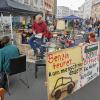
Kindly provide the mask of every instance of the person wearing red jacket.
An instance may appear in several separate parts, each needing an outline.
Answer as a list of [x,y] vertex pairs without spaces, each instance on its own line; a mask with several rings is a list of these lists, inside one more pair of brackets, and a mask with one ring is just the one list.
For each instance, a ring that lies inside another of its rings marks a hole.
[[42,33],[42,34],[48,31],[47,25],[45,21],[43,21],[43,19],[41,15],[37,15],[32,27],[33,33],[38,34],[38,33]]
[[49,39],[53,36],[52,35],[48,30],[48,27],[45,21],[43,21],[43,19],[41,15],[37,15],[36,18],[35,22],[33,23],[32,30],[34,34],[38,34],[41,33],[42,35],[42,37],[44,37],[48,39]]
[[41,15],[37,15],[33,24],[32,28],[33,34],[29,40],[29,42],[30,46],[34,49],[33,50],[37,52],[38,48],[40,52],[40,56],[42,53],[43,55],[46,50],[44,46],[42,45],[44,44],[43,41],[44,37],[45,37],[49,36],[47,35],[48,31],[48,28],[46,22],[45,24],[45,20],[44,22],[43,19]]

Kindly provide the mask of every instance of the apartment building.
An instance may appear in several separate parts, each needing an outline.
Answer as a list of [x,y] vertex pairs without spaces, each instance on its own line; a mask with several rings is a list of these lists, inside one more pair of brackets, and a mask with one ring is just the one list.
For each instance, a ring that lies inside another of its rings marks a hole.
[[56,17],[59,18],[64,18],[65,16],[69,16],[70,14],[70,9],[67,7],[61,6],[57,6],[57,13]]
[[92,17],[95,18],[99,18],[100,20],[100,0],[93,0],[92,11]]
[[85,0],[84,7],[83,18],[86,19],[91,17],[92,11],[92,0]]

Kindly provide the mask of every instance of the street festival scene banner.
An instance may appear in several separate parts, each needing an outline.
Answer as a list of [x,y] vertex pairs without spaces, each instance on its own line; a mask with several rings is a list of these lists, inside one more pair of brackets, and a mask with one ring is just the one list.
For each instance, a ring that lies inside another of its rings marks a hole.
[[95,79],[98,75],[99,77],[99,56],[98,56],[100,51],[99,50],[99,43],[96,43],[92,44],[85,44],[82,48],[82,53],[84,61],[83,59],[84,63],[83,61],[83,69],[81,75],[80,73],[81,79],[81,85],[83,86]]
[[70,48],[59,51],[53,52],[48,54],[47,59],[47,75],[48,91],[48,100],[63,100],[67,95],[72,94],[72,93],[80,88],[80,73],[82,69],[82,64],[83,66],[82,62],[81,51],[81,47],[77,47],[75,48]]
[[48,100],[63,100],[67,95],[71,94],[93,80],[98,76],[99,76],[99,63],[98,56],[99,50],[98,43],[94,43],[96,44],[87,44],[82,47],[82,50],[81,47],[71,48],[65,49],[60,51],[49,53],[47,57],[47,74],[48,92]]

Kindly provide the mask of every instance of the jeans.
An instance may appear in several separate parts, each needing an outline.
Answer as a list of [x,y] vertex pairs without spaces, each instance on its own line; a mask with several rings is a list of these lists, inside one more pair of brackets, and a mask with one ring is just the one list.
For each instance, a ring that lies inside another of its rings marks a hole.
[[100,29],[98,27],[97,32],[97,37],[99,37],[100,35]]
[[41,54],[45,54],[44,53],[46,50],[47,49],[43,46],[42,45],[43,43],[44,45],[43,40],[42,38],[36,38],[35,35],[32,35],[28,42],[33,50],[36,50],[38,48],[39,49]]

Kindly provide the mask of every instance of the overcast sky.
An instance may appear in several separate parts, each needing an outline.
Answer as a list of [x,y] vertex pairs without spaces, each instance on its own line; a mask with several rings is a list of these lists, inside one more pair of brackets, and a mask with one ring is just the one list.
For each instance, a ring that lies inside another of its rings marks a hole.
[[57,0],[57,5],[60,6],[65,6],[70,8],[74,10],[78,10],[78,6],[79,7],[83,4],[85,0]]

